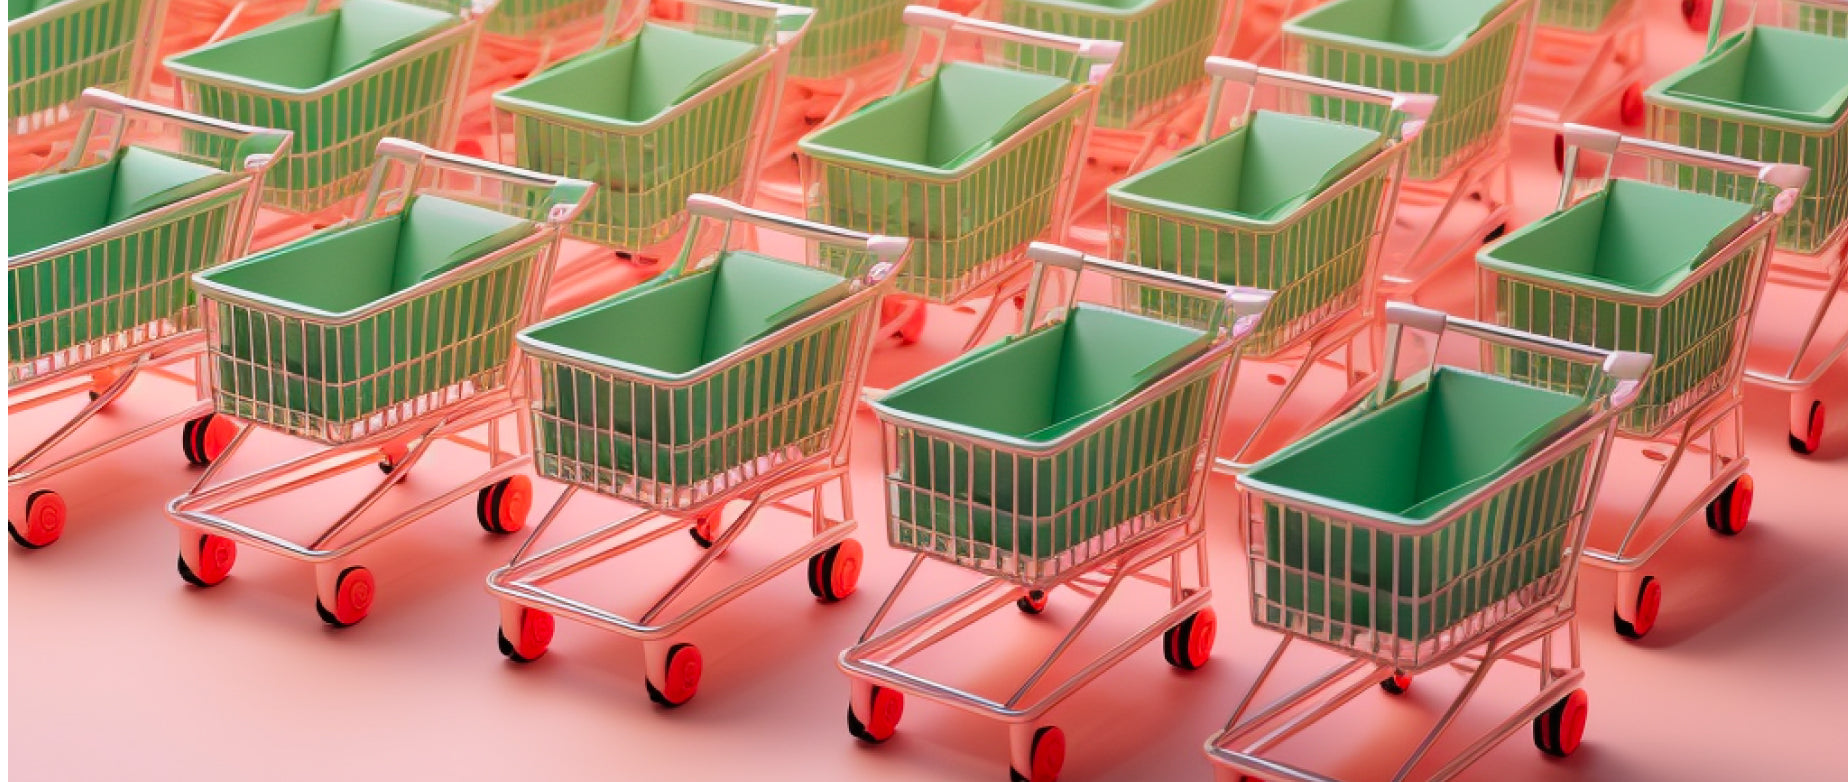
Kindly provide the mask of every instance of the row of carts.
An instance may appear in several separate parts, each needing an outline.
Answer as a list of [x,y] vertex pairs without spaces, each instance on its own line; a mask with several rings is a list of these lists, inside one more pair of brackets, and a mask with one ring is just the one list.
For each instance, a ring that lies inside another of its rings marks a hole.
[[[1206,664],[1218,633],[1205,542],[1210,476],[1234,474],[1238,493],[1215,517],[1235,519],[1253,622],[1281,639],[1208,755],[1250,779],[1325,779],[1277,759],[1277,747],[1372,687],[1400,695],[1419,677],[1457,669],[1465,682],[1396,778],[1448,778],[1525,725],[1548,754],[1576,750],[1588,714],[1576,616],[1580,566],[1617,570],[1616,631],[1639,638],[1655,626],[1664,591],[1646,564],[1693,517],[1726,536],[1745,530],[1755,489],[1744,450],[1743,381],[1792,390],[1791,448],[1821,448],[1826,406],[1812,389],[1848,344],[1848,71],[1848,3],[1785,0],[1774,21],[1722,37],[1726,6],[1688,13],[1711,33],[1703,60],[1644,89],[1640,0],[1229,0],[994,0],[974,14],[885,2],[723,0],[459,3],[355,0],[287,15],[261,1],[170,14],[154,0],[72,0],[10,9],[8,419],[31,443],[10,453],[8,531],[23,548],[50,546],[66,529],[63,473],[176,426],[196,480],[166,508],[180,530],[178,573],[197,588],[222,584],[245,549],[311,563],[320,617],[342,627],[370,614],[379,584],[363,559],[370,543],[465,500],[485,533],[526,537],[487,585],[500,604],[498,647],[512,661],[541,658],[561,617],[641,640],[648,696],[670,708],[695,696],[705,663],[688,627],[793,568],[823,604],[856,592],[867,553],[855,535],[851,429],[862,405],[877,418],[886,542],[911,558],[840,666],[851,680],[848,731],[872,744],[893,736],[909,697],[1007,722],[1013,779],[1056,779],[1067,742],[1051,711],[1079,688],[1151,642],[1181,671]],[[1012,614],[1062,630],[1018,681],[957,685],[907,665],[931,648]],[[1512,125],[1555,127],[1563,181],[1552,213],[1510,233]],[[866,382],[882,350],[923,339],[928,313],[982,304],[957,358],[884,390]],[[1466,746],[1445,738],[1493,669],[1538,672],[1538,691]],[[1451,316],[1412,302],[1464,260],[1475,265],[1476,317]],[[1343,662],[1265,702],[1291,648]],[[673,571],[617,595],[578,576],[665,567]],[[968,574],[969,586],[909,611],[911,593],[943,587],[925,568]],[[1612,103],[1642,138],[1575,124]],[[1605,491],[1612,463],[1656,476],[1639,490]],[[754,569],[717,566],[729,549],[770,550]],[[607,523],[577,534],[565,518],[590,506]],[[153,54],[168,39],[188,41],[154,79]],[[1103,618],[1114,604],[1148,619],[1126,630]],[[1550,78],[1571,99],[1538,106]],[[750,530],[796,526],[775,545]]]

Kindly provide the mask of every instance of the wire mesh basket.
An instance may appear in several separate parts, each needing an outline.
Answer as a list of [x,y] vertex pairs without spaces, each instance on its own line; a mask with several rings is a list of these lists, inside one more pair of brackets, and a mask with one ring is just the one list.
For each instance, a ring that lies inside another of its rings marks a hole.
[[[1209,54],[1223,26],[1236,26],[1237,19],[1226,19],[1225,0],[1132,0],[1123,3],[1104,0],[1002,0],[998,17],[1007,24],[1081,38],[1122,42],[1126,49],[1100,90],[1095,121],[1100,128],[1135,128],[1189,98],[1206,81],[1197,64]],[[1011,44],[1003,46],[1003,56],[1018,66],[1045,73],[1071,73],[1074,54]]]
[[[500,0],[485,14],[484,31],[488,34],[513,38],[531,38],[561,32],[566,28],[596,20],[603,12],[609,0]],[[474,0],[402,0],[410,4],[457,15],[472,12]]]
[[792,51],[789,71],[792,76],[810,79],[827,79],[841,76],[859,67],[898,53],[902,47],[906,30],[902,15],[908,0],[791,0],[786,4],[815,9],[810,31]]
[[165,14],[166,0],[66,0],[62,2],[32,2],[28,0],[9,5],[8,58],[9,134],[23,134],[41,130],[74,116],[73,106],[85,89],[92,87],[133,96],[140,94],[146,82]]
[[1627,2],[1636,2],[1640,0],[1537,0],[1537,24],[1547,27],[1588,33],[1600,30],[1612,16],[1614,11]]

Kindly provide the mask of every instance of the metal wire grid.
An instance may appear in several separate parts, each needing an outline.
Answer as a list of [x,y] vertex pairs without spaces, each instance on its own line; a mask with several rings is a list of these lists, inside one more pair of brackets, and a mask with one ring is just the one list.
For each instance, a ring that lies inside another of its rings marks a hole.
[[1537,0],[1537,24],[1547,27],[1590,33],[1600,31],[1607,21],[1615,16],[1613,12],[1625,4],[1637,0]]
[[819,79],[839,76],[859,66],[897,53],[901,50],[906,32],[902,14],[909,0],[783,0],[785,4],[816,9],[809,31],[791,53],[790,74],[797,77]]
[[[1502,136],[1509,121],[1532,9],[1528,0],[1514,0],[1447,57],[1425,57],[1401,50],[1360,46],[1351,41],[1304,37],[1286,30],[1283,39],[1286,70],[1401,93],[1420,93],[1438,96],[1438,102],[1408,153],[1407,176],[1420,180],[1442,180]],[[1310,100],[1310,114],[1327,117],[1350,116],[1355,110],[1348,99],[1315,97]],[[1362,111],[1383,109],[1367,106]]]
[[10,134],[24,134],[40,130],[72,118],[72,104],[86,88],[95,87],[132,95],[144,84],[166,4],[163,0],[68,0],[8,22],[8,114]]
[[[564,32],[561,28],[577,23],[586,23],[599,17],[607,4],[607,0],[499,0],[487,14],[484,23],[486,33],[513,38],[531,38],[553,33]],[[436,10],[460,14],[473,8],[475,0],[398,0],[406,3]]]
[[1836,37],[1848,38],[1848,8],[1832,8],[1819,6],[1805,0],[1780,0],[1778,7],[1780,18],[1787,21],[1787,25],[1798,30]]
[[[1133,128],[1187,100],[1207,79],[1199,64],[1210,52],[1223,25],[1236,25],[1236,17],[1226,18],[1224,0],[1157,0],[1132,13],[1056,0],[1003,0],[999,17],[1007,24],[1083,38],[1123,42],[1125,51],[1100,89],[1095,123],[1102,128]],[[998,45],[1002,59],[1025,70],[1059,75],[1072,73],[1076,56],[1067,52],[1015,44]]]

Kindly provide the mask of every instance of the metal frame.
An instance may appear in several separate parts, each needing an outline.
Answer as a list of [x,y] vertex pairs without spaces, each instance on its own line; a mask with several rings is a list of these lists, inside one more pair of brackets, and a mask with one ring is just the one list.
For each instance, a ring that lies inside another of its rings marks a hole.
[[1644,0],[1618,0],[1595,30],[1552,26],[1536,21],[1521,86],[1525,92],[1536,85],[1564,87],[1568,98],[1557,106],[1518,101],[1512,121],[1518,124],[1554,130],[1564,123],[1581,121],[1614,98],[1622,101],[1631,90],[1640,108],[1642,67],[1645,61]]

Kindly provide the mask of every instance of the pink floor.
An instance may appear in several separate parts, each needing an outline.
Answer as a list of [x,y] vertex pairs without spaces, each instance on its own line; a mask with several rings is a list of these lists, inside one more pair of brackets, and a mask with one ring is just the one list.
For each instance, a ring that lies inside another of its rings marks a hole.
[[[381,594],[372,617],[354,628],[333,631],[316,619],[307,567],[245,549],[229,582],[210,591],[186,587],[174,572],[175,534],[162,509],[196,474],[178,467],[177,432],[73,472],[60,482],[74,521],[62,542],[41,552],[8,549],[10,768],[15,778],[32,780],[413,778],[418,779],[1005,780],[1006,734],[996,723],[912,699],[896,739],[875,749],[860,745],[844,729],[847,687],[834,659],[858,634],[906,560],[884,545],[873,417],[856,417],[856,511],[869,557],[859,593],[835,606],[818,605],[793,571],[690,630],[706,657],[700,696],[682,710],[661,711],[644,696],[638,644],[563,621],[549,655],[529,666],[512,665],[495,652],[496,605],[481,586],[484,574],[510,556],[518,541],[488,538],[462,502],[367,551]],[[1566,761],[1540,756],[1522,731],[1464,775],[1472,780],[1801,780],[1842,778],[1848,674],[1839,661],[1848,644],[1848,539],[1837,529],[1848,517],[1848,416],[1838,416],[1825,453],[1800,458],[1785,448],[1785,396],[1755,388],[1747,394],[1748,445],[1759,490],[1748,531],[1723,540],[1694,523],[1648,569],[1668,586],[1660,627],[1643,642],[1622,641],[1610,629],[1613,577],[1593,570],[1580,586],[1591,718],[1583,749]],[[1212,664],[1189,675],[1174,671],[1149,647],[1051,713],[1069,740],[1067,780],[1207,779],[1212,771],[1200,748],[1247,690],[1275,637],[1248,625],[1244,564],[1233,536],[1231,480],[1214,478],[1208,528],[1222,629]],[[1283,756],[1345,779],[1388,775],[1462,680],[1441,672],[1421,678],[1406,698],[1366,694],[1335,718],[1297,739]],[[919,665],[959,681],[984,683],[1020,666],[1016,652],[1045,645],[1081,608],[1057,594],[1045,618],[1000,617]],[[1550,206],[1556,188],[1547,133],[1518,132],[1522,220]],[[967,317],[934,319],[922,346],[879,353],[875,381],[946,359]],[[1651,78],[1694,56],[1700,41],[1673,18],[1673,2],[1652,3]],[[1500,677],[1464,716],[1464,730],[1501,721],[1496,708],[1532,691],[1530,676]],[[247,511],[282,524],[311,523],[330,495],[318,491]],[[411,476],[406,489],[475,463],[441,453]],[[582,588],[608,595],[653,570],[587,575]],[[1466,307],[1467,274],[1434,294],[1436,302]],[[1612,474],[1617,495],[1642,480],[1634,462]],[[1826,398],[1848,401],[1848,378],[1838,371],[1825,387]],[[941,567],[920,579],[948,590],[961,580]],[[773,553],[779,529],[766,523],[755,551]],[[749,547],[728,555],[725,568],[750,565]]]

